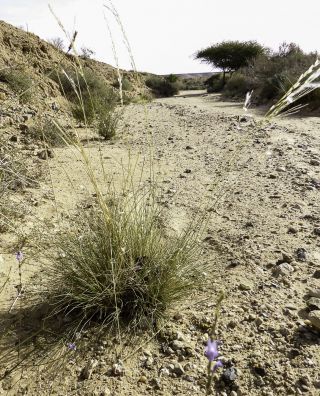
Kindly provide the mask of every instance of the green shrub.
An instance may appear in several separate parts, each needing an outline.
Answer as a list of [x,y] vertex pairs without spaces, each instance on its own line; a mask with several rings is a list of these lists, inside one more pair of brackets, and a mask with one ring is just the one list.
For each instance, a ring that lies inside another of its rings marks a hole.
[[146,83],[147,87],[149,87],[157,97],[169,97],[178,94],[179,90],[179,87],[178,82],[171,82],[165,78],[154,76],[147,78]]
[[64,74],[63,72],[53,75],[54,80],[59,83],[62,92],[72,104],[72,111],[74,116],[77,120],[91,124],[98,119],[100,114],[104,117],[104,113],[112,111],[118,103],[119,97],[113,89],[112,87],[108,86],[104,80],[90,69],[86,68],[82,75],[72,70],[67,70]]
[[0,81],[7,83],[14,92],[19,95],[19,98],[22,103],[26,103],[30,101],[32,97],[32,79],[28,73],[21,69],[2,69],[0,72]]
[[115,137],[119,121],[120,121],[120,116],[119,112],[115,111],[106,111],[105,114],[100,114],[99,117],[97,129],[98,129],[98,134],[104,138],[105,140],[109,140]]
[[56,312],[64,313],[68,320],[76,320],[82,322],[97,321],[101,323],[111,323],[119,320],[134,326],[148,323],[151,327],[163,316],[171,304],[189,296],[191,290],[199,285],[200,273],[196,259],[197,249],[194,236],[187,233],[180,237],[167,239],[158,221],[159,213],[152,197],[143,193],[121,199],[117,197],[109,200],[109,206],[99,205],[85,216],[78,216],[70,230],[56,237],[55,244],[60,251],[59,258],[55,257],[46,270],[44,282],[47,298],[53,302]]
[[[122,81],[122,90],[125,91],[132,91],[133,89],[132,83],[131,83],[129,79],[125,78],[123,78]],[[118,89],[119,89],[120,85],[118,80],[113,84],[113,88],[114,87]]]
[[214,74],[209,78],[204,83],[207,88],[207,92],[210,93],[221,92],[224,86],[224,82],[221,73],[216,73],[218,74]]
[[[289,44],[283,43],[276,52],[269,52],[256,58],[249,67],[241,69],[240,73],[254,82],[255,94],[255,102],[259,104],[278,100],[285,92],[289,88],[293,85],[302,73],[312,65],[316,58],[316,54],[312,53],[305,53],[294,43]],[[306,98],[302,100],[308,100]]]
[[251,79],[239,73],[234,73],[231,78],[229,78],[224,88],[223,94],[228,97],[239,97],[243,98],[246,94],[247,92],[252,90],[254,87],[254,85]]

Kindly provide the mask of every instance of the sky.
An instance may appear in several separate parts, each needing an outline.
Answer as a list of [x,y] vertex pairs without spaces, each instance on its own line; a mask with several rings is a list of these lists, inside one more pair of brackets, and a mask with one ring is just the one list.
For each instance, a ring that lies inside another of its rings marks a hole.
[[[158,74],[207,72],[213,71],[210,66],[193,59],[193,54],[198,50],[225,40],[255,40],[264,45],[275,49],[283,42],[295,42],[305,51],[320,51],[320,26],[319,22],[320,10],[320,0],[259,0],[230,0],[226,1],[206,0],[114,0],[113,3],[119,14],[131,47],[136,66],[139,71],[146,71]],[[112,65],[116,64],[112,48],[112,44],[105,20],[105,15],[111,30],[116,49],[119,66],[125,69],[132,69],[130,58],[119,26],[103,4],[108,4],[107,0],[0,0],[0,19],[34,33],[45,39],[57,37],[64,38],[64,34],[47,6],[50,4],[68,32],[78,31],[77,45],[80,49],[83,45],[95,51],[95,58]]]

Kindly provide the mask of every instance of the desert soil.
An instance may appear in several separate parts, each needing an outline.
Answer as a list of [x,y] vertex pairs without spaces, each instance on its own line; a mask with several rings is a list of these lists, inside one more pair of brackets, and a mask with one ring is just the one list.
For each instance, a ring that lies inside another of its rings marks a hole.
[[[172,98],[156,100],[146,105],[132,104],[126,107],[119,139],[111,143],[90,140],[83,142],[100,183],[106,182],[100,165],[102,159],[106,175],[120,185],[124,169],[128,167],[130,151],[131,163],[137,161],[136,182],[140,179],[140,170],[144,168],[142,179],[147,182],[150,140],[154,150],[154,174],[160,188],[159,201],[163,209],[164,222],[168,233],[179,232],[187,226],[190,219],[202,212],[210,216],[201,241],[202,255],[198,265],[205,268],[206,285],[171,311],[160,333],[149,339],[141,338],[123,348],[106,337],[89,350],[68,351],[65,345],[65,365],[55,362],[55,377],[49,367],[31,366],[8,373],[1,381],[0,394],[9,395],[205,395],[206,358],[204,352],[208,329],[213,322],[215,302],[221,289],[226,295],[219,320],[217,339],[221,340],[220,351],[224,366],[217,374],[215,395],[250,396],[320,395],[320,268],[320,137],[319,133],[320,119],[315,117],[293,117],[265,122],[262,109],[244,112],[240,103],[223,102],[215,95],[206,95],[200,92],[188,92]],[[23,194],[24,203],[31,208],[23,226],[31,228],[36,219],[54,225],[57,209],[66,218],[81,204],[85,208],[91,193],[79,158],[72,148],[57,148],[49,161],[50,174],[38,189],[27,189]],[[3,273],[12,268],[9,281],[2,296],[9,307],[14,299],[17,280],[17,267],[13,253],[13,235],[8,233],[1,235],[0,255]],[[5,335],[1,339],[2,355],[2,375],[10,366],[5,357]],[[36,263],[26,258],[26,278],[36,272]],[[115,349],[122,354],[116,362]]]

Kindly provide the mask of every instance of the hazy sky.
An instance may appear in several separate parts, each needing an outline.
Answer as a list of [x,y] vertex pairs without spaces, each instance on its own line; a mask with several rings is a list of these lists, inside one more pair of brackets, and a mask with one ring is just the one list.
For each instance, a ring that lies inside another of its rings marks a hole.
[[[114,0],[114,4],[120,15],[132,48],[138,70],[152,72],[160,74],[211,71],[210,66],[194,61],[192,55],[199,49],[223,40],[255,40],[274,49],[283,41],[298,43],[305,51],[320,50],[320,0],[264,0],[218,0]],[[83,45],[95,50],[97,59],[115,65],[111,44],[103,14],[103,4],[108,1],[94,0],[0,0],[0,18],[17,26],[22,25],[30,31],[45,39],[59,36],[63,38],[63,33],[48,8],[49,2],[68,31],[79,30],[77,42],[79,47]],[[109,14],[108,18],[116,44],[120,66],[127,69],[131,69],[129,57],[122,42],[120,30]]]

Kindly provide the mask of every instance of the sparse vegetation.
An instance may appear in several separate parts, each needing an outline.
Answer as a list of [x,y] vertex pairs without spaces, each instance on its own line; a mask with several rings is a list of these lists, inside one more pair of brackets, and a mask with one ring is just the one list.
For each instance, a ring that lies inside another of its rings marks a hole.
[[48,42],[54,46],[56,48],[61,51],[64,51],[65,47],[63,39],[62,39],[59,37],[54,37],[56,38],[49,39]]
[[87,47],[83,46],[81,49],[81,53],[80,57],[84,59],[89,59],[96,53],[93,50]]
[[170,79],[157,76],[152,76],[148,78],[147,78],[146,82],[147,88],[148,86],[157,97],[169,97],[178,94],[179,90],[179,83],[177,80],[173,82]]
[[[315,53],[306,54],[294,43],[287,44],[283,43],[276,52],[269,51],[257,57],[249,66],[242,68],[230,78],[224,89],[224,95],[228,97],[244,97],[245,91],[254,90],[254,103],[261,104],[277,100],[288,90],[303,72],[311,66],[317,57]],[[317,91],[305,97],[301,102],[310,103],[310,107],[315,107],[319,101]]]
[[8,84],[11,89],[18,95],[21,102],[24,103],[31,101],[32,95],[32,80],[30,76],[27,72],[22,69],[6,68],[0,69],[0,81]]
[[102,120],[107,120],[117,105],[119,98],[117,94],[112,87],[107,85],[105,81],[91,70],[87,68],[85,68],[82,76],[80,73],[73,70],[68,70],[52,77],[59,83],[62,92],[72,104],[72,109],[74,117],[78,120],[87,123],[91,125],[95,122],[99,122]]
[[45,119],[37,121],[29,130],[29,136],[35,140],[41,141],[47,144],[52,147],[63,146],[67,144],[71,144],[74,141],[75,137],[74,133],[71,131],[66,131],[65,128],[61,127],[52,120],[50,119]]

